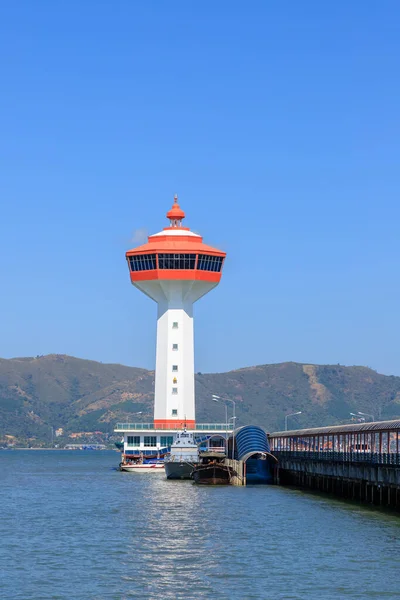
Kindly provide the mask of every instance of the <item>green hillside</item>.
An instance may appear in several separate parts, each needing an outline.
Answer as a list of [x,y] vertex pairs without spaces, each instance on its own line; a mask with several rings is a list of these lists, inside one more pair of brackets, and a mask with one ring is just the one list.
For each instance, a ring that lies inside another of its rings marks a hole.
[[[104,364],[63,355],[49,355],[31,358],[0,359],[0,445],[14,436],[18,443],[42,444],[51,441],[51,428],[64,428],[63,442],[72,440],[67,436],[75,432],[95,432],[112,433],[114,424],[119,421],[151,422],[153,413],[154,372],[120,365]],[[376,419],[400,418],[400,377],[382,375],[364,367],[346,367],[338,365],[307,365],[295,363],[268,364],[222,373],[196,375],[197,421],[202,422],[224,422],[224,405],[211,401],[211,394],[226,395],[236,401],[237,425],[252,423],[261,424],[271,431],[283,428],[285,414],[302,410],[302,415],[290,419],[290,427],[317,426],[343,422],[350,419],[349,413],[360,411],[374,414]]]

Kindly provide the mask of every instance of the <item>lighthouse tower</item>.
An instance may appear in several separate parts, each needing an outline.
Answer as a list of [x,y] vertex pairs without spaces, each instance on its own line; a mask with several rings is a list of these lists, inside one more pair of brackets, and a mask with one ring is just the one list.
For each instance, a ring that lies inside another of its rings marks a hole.
[[185,422],[187,427],[195,428],[194,359],[193,304],[217,285],[220,280],[225,253],[203,243],[201,236],[194,233],[182,225],[185,214],[178,204],[177,196],[175,196],[173,205],[167,214],[170,224],[159,233],[149,236],[147,243],[126,253],[132,284],[157,303],[157,329],[154,419],[155,427],[179,427]]
[[227,424],[196,424],[195,412],[193,304],[219,284],[226,253],[203,243],[202,237],[181,224],[186,215],[179,205],[176,195],[172,207],[166,214],[170,224],[160,232],[149,236],[147,243],[126,252],[131,282],[137,288],[157,303],[157,330],[154,409],[154,423],[149,424],[119,423],[114,431],[124,434],[124,455],[150,456],[156,451],[158,455],[168,450],[173,440],[173,433],[185,427],[201,432],[201,440],[219,433],[226,436],[231,427]]

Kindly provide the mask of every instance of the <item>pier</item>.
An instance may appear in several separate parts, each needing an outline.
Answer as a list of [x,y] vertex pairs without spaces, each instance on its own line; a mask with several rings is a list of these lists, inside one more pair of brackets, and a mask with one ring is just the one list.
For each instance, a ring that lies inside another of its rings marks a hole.
[[399,443],[400,421],[394,420],[319,428],[277,432],[269,434],[271,451],[279,461],[275,471],[275,482],[281,485],[292,485],[334,494],[345,498],[400,510],[400,464]]

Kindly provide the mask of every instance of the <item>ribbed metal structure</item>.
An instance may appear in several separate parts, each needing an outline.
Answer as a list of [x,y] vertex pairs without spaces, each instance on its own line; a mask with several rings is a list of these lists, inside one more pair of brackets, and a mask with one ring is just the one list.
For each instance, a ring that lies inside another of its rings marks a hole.
[[378,421],[360,424],[351,424],[305,429],[285,431],[275,432],[269,434],[269,438],[283,437],[304,436],[325,435],[346,433],[353,432],[368,432],[391,431],[395,431],[400,430],[400,420],[391,420],[389,421]]
[[244,426],[236,430],[234,434],[235,444],[235,455],[238,460],[242,460],[245,464],[246,484],[266,484],[272,482],[272,473],[271,466],[274,459],[270,453],[270,448],[268,438],[266,433],[261,427],[251,425]]
[[261,427],[250,425],[248,426],[244,426],[236,430],[235,435],[235,439],[236,453],[238,460],[242,460],[251,453],[270,453],[270,448],[266,432]]

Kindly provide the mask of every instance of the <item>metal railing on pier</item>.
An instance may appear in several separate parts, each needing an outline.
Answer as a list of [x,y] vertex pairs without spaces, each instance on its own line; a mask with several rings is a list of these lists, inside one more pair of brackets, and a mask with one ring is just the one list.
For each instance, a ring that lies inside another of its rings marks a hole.
[[359,458],[359,461],[368,460],[366,456],[376,456],[393,455],[395,458],[389,457],[386,464],[397,464],[389,461],[397,460],[396,455],[400,455],[400,421],[395,419],[390,421],[377,421],[360,424],[346,424],[327,427],[275,432],[268,435],[272,452],[285,451],[293,453],[325,453],[330,456],[334,455],[338,456],[342,455],[351,456],[362,455],[366,458]]
[[279,460],[284,459],[291,459],[307,461],[325,461],[330,462],[353,463],[353,464],[360,463],[375,465],[387,465],[400,466],[400,454],[394,453],[376,453],[357,451],[348,452],[326,451],[315,452],[309,451],[274,450],[274,454]]

